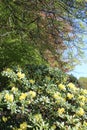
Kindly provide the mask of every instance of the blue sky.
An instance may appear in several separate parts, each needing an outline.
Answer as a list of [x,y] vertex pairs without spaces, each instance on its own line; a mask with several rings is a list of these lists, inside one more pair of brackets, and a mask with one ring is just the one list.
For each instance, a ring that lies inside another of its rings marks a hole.
[[83,39],[85,46],[83,50],[84,52],[84,59],[81,59],[82,63],[81,61],[81,65],[77,65],[74,70],[69,73],[72,74],[76,77],[78,78],[81,77],[87,77],[87,35],[86,33]]
[[76,66],[74,70],[71,72],[69,73],[72,74],[76,77],[78,78],[81,77],[87,77],[87,62],[86,64],[84,63],[81,65]]

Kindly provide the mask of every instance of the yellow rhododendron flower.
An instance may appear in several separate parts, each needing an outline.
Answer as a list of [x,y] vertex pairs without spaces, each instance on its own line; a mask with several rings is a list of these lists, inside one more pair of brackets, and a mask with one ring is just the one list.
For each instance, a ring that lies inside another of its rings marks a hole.
[[58,85],[58,86],[60,90],[66,90],[65,85],[61,84]]
[[3,122],[7,122],[8,118],[7,120],[7,117],[3,116],[2,118]]
[[69,99],[71,99],[75,96],[73,94],[69,93],[67,93],[68,100]]
[[76,113],[78,116],[83,116],[85,113],[86,112],[82,109],[84,108],[79,108]]
[[7,68],[6,71],[11,72],[9,71],[13,71],[9,68]]
[[18,88],[14,87],[12,87],[11,91],[15,92],[18,91]]
[[63,108],[59,108],[57,112],[58,112],[58,114],[62,115],[65,111],[65,109]]
[[81,102],[79,103],[81,107],[85,105],[85,103],[83,102]]
[[40,114],[35,114],[34,117],[34,119],[38,122],[42,120],[42,115]]
[[81,94],[78,98],[78,100],[82,101],[82,102],[86,101],[86,98],[82,95]]
[[5,97],[6,101],[13,102],[14,98],[15,97],[11,94],[7,94],[9,93],[5,94]]
[[32,91],[29,91],[28,93],[32,98],[36,97],[36,92]]
[[32,79],[28,81],[32,84],[36,83],[35,82],[35,80],[32,80]]
[[25,100],[26,96],[27,98],[27,93],[21,93],[20,98],[19,96],[19,100]]
[[25,74],[20,72],[18,72],[17,75],[19,79],[23,79],[25,76]]
[[64,77],[63,81],[66,82],[68,78],[69,77]]
[[51,126],[51,129],[54,130],[56,129],[56,125],[54,124],[55,125]]
[[61,93],[57,92],[56,93],[55,92],[53,96],[56,100],[57,99],[61,97]]
[[87,122],[84,121],[83,125],[87,127]]
[[81,89],[81,92],[84,96],[86,94],[87,96],[87,90],[85,89]]
[[66,102],[66,99],[61,97],[58,97],[56,101],[57,104],[64,103]]
[[27,129],[28,126],[26,122],[22,122],[24,123],[20,124],[20,129],[24,130],[28,130]]
[[73,83],[69,83],[67,86],[71,89],[75,91],[76,89],[77,91],[77,89]]

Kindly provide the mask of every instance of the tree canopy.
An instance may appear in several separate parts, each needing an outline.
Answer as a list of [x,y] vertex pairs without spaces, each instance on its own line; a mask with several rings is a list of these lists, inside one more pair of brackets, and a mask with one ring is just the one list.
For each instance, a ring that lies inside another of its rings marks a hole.
[[[81,38],[78,39],[76,36],[76,28],[83,30],[78,26],[76,26],[75,21],[74,19],[85,18],[86,6],[86,1],[81,0],[71,1],[62,0],[64,1],[58,0],[52,0],[54,1],[48,0],[42,0],[44,1],[38,0],[29,0],[31,1],[25,0],[1,0],[0,3],[0,15],[1,19],[0,24],[0,39],[1,37],[0,46],[0,63],[2,67],[2,68],[8,65],[9,63],[12,64],[16,63],[17,64],[25,62],[25,64],[34,60],[34,62],[35,64],[37,59],[38,61],[38,57],[40,58],[42,63],[46,61],[47,61],[53,66],[57,66],[63,70],[67,70],[67,65],[73,66],[75,65],[71,62],[75,63],[77,62],[75,58],[75,57],[80,56],[81,52],[80,48],[80,44],[82,44]],[[34,55],[34,54],[37,55],[35,60]],[[30,50],[33,51],[31,54]],[[83,6],[84,8],[84,13],[83,10]]]

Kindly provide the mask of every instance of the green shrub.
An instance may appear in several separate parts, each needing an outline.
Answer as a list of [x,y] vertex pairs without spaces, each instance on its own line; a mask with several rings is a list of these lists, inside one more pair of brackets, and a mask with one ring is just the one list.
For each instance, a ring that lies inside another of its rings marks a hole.
[[28,77],[35,80],[36,82],[36,84],[43,85],[45,84],[43,83],[52,83],[56,84],[63,83],[68,79],[68,76],[63,72],[59,69],[57,68],[52,68],[45,65],[38,65],[40,66],[34,65],[28,65],[27,64],[26,69],[28,73]]
[[68,85],[65,81],[65,76],[63,74],[59,74],[63,77],[62,80],[58,74],[58,71],[60,70],[48,68],[45,67],[45,69],[42,68],[42,70],[38,68],[38,69],[35,68],[33,73],[32,69],[29,69],[28,73],[25,75],[23,71],[19,68],[18,68],[14,70],[8,68],[2,72],[2,75],[8,78],[9,82],[8,86],[4,86],[8,89],[6,89],[0,92],[0,128],[3,130],[86,130],[87,128],[87,90],[78,88],[72,83],[68,83]]

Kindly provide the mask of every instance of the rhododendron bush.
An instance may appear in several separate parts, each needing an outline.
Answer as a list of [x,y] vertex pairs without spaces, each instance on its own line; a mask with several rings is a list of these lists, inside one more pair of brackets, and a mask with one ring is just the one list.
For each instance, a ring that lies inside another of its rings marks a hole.
[[57,69],[47,68],[43,69],[43,68],[36,69],[36,68],[26,71],[25,74],[21,68],[12,69],[8,68],[2,72],[2,76],[7,77],[9,84],[6,84],[0,93],[0,129],[5,130],[86,130],[87,128],[87,90],[79,88],[76,87],[75,84],[67,82],[67,76]]

